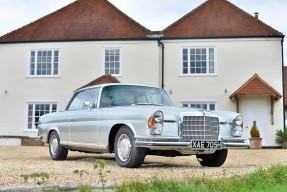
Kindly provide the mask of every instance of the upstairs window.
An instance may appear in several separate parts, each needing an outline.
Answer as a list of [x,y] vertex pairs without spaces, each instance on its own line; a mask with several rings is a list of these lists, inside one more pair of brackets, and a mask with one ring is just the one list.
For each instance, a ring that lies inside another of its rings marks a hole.
[[30,50],[29,70],[29,76],[38,76],[42,77],[51,76],[59,76],[59,50],[32,50],[31,52]]
[[182,51],[182,65],[181,74],[186,75],[210,75],[215,74],[216,70],[215,69],[215,48],[183,48]]
[[122,75],[121,74],[121,52],[119,48],[106,48],[104,51],[104,74],[110,74],[116,76]]

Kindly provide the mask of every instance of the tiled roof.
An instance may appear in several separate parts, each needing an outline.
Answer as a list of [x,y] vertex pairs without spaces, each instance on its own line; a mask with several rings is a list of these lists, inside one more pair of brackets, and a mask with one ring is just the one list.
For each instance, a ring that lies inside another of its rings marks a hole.
[[150,31],[123,13],[112,4],[106,0],[78,0],[56,11],[17,30],[11,32],[1,37],[0,38],[0,42],[10,42],[17,41],[15,42],[36,41],[55,41],[59,40],[63,41],[68,40],[85,40],[108,39],[133,39],[146,38],[147,35],[151,33]]
[[205,37],[231,37],[254,36],[283,36],[283,34],[272,28],[256,18],[226,0],[209,0],[204,3],[195,9],[184,16],[180,19],[163,30],[164,37],[170,38]]
[[23,27],[0,37],[0,43],[44,41],[65,41],[86,40],[141,39],[146,39],[148,35],[156,34],[160,33],[164,34],[164,38],[191,38],[214,37],[253,37],[278,36],[283,37],[283,34],[262,22],[226,0],[209,0],[204,3],[162,31],[153,32],[147,29],[123,13],[107,0],[78,0]]
[[100,77],[92,81],[81,87],[76,90],[76,91],[80,89],[96,85],[107,83],[120,83],[120,81],[116,78],[109,74],[105,75],[103,75]]
[[279,93],[272,87],[262,79],[260,78],[258,74],[255,74],[245,83],[230,96],[230,99],[234,100],[233,99],[240,96],[257,95],[269,95],[273,96],[277,101],[279,99],[283,96]]

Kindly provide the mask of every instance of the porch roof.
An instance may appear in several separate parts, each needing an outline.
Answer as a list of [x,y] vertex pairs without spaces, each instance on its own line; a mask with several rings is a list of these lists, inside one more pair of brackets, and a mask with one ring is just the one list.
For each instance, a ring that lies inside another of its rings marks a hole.
[[230,97],[231,100],[237,100],[235,99],[241,96],[256,95],[266,95],[271,96],[276,100],[280,99],[282,96],[281,94],[277,92],[274,88],[264,81],[258,74],[254,74],[251,78],[233,93]]

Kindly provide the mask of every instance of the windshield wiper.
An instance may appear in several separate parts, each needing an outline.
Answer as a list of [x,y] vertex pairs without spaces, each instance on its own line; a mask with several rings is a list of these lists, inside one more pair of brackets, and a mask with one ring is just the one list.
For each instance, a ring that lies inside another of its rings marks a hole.
[[134,103],[133,105],[132,103],[132,107],[134,105],[148,105],[161,106],[165,106],[163,104],[149,103]]

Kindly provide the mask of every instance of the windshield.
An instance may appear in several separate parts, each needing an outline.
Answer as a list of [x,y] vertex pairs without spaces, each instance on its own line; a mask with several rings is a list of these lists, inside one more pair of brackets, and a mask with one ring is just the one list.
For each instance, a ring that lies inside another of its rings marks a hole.
[[104,87],[102,91],[100,103],[100,107],[122,106],[139,105],[154,105],[167,106],[171,106],[173,105],[170,99],[164,90],[156,88],[150,87],[139,86],[131,85],[112,85],[110,86]]

